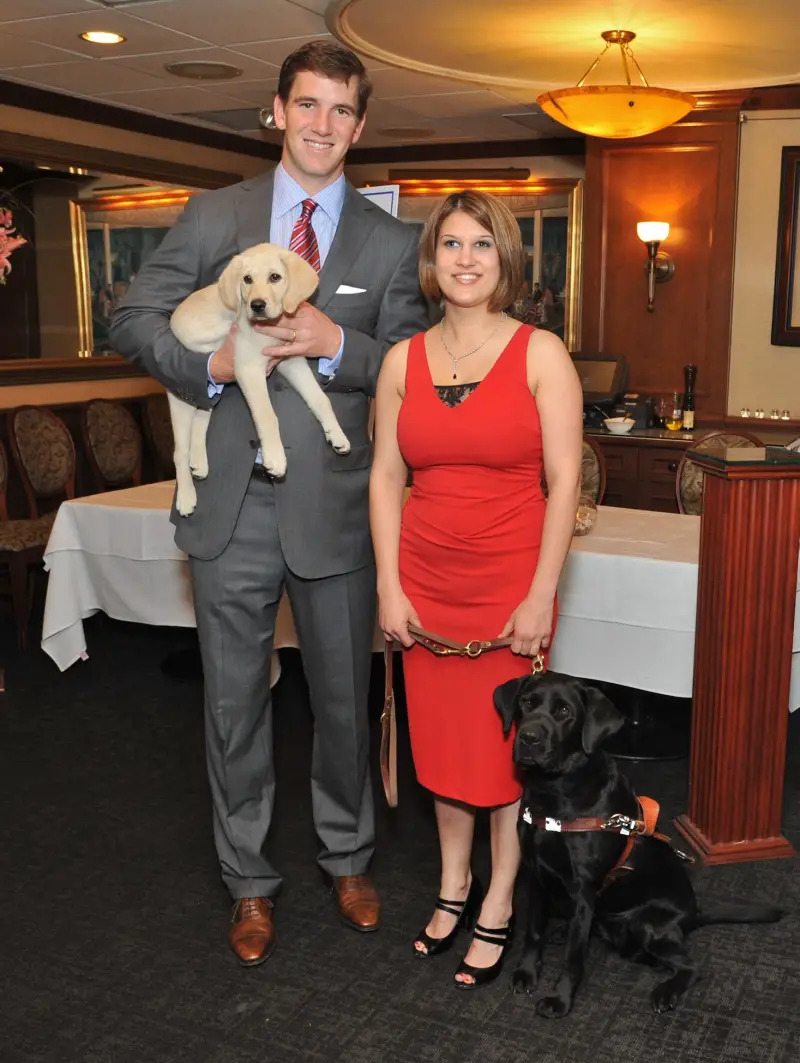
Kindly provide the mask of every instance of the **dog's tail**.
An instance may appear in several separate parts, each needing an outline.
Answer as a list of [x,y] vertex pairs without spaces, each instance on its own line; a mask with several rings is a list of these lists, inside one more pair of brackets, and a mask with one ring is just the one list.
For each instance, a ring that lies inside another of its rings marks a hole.
[[773,906],[763,905],[732,905],[720,905],[708,911],[700,911],[695,924],[697,928],[711,925],[720,924],[772,923],[780,920],[784,913],[782,909]]

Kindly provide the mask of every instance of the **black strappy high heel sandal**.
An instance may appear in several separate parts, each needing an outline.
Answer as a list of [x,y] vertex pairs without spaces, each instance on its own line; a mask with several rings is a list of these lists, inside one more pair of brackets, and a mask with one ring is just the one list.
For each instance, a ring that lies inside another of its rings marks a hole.
[[[429,935],[424,927],[414,940],[414,953],[421,958],[428,958],[446,951],[451,947],[459,930],[464,928],[472,929],[478,916],[483,899],[483,890],[477,878],[473,874],[467,896],[463,901],[448,900],[441,897],[437,898],[436,908],[458,917],[453,930],[443,938],[435,938]],[[426,946],[426,952],[416,949],[416,941]]]
[[484,968],[474,967],[463,960],[454,975],[467,974],[475,980],[471,982],[460,981],[454,976],[454,984],[457,989],[464,990],[472,990],[489,983],[496,979],[500,973],[513,933],[514,918],[512,914],[507,926],[500,928],[485,928],[480,923],[476,924],[473,933],[473,937],[493,945],[501,946],[502,951],[496,962],[492,966]]

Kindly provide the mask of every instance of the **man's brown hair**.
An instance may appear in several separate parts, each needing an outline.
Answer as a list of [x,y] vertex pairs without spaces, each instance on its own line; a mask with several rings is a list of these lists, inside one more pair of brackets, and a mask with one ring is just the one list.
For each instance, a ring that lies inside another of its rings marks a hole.
[[500,279],[497,287],[489,301],[488,310],[494,312],[508,308],[518,298],[524,279],[525,256],[519,226],[514,216],[501,199],[480,191],[465,190],[451,194],[434,210],[425,223],[419,246],[419,275],[421,288],[426,297],[435,302],[441,299],[442,294],[435,275],[436,249],[443,223],[453,213],[461,211],[467,214],[494,237],[500,261]]
[[358,81],[357,107],[357,116],[359,120],[364,116],[372,88],[366,69],[356,54],[336,41],[323,39],[318,39],[306,43],[286,57],[282,64],[279,76],[277,94],[286,105],[297,74],[306,71],[334,80],[348,83],[354,76]]

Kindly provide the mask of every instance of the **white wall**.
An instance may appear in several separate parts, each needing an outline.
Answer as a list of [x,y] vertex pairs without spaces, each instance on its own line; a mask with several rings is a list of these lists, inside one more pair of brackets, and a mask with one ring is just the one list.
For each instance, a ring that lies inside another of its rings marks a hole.
[[792,419],[800,419],[800,348],[771,345],[772,314],[777,238],[781,152],[784,145],[800,146],[800,112],[753,112],[742,125],[737,213],[729,383],[727,413],[737,417],[743,407],[762,408],[768,418],[772,409],[789,409]]

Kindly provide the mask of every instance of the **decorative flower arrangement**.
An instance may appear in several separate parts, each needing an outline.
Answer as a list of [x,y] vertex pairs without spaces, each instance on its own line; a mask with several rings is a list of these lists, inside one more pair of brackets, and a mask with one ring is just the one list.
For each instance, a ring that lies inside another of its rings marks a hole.
[[22,237],[14,235],[15,229],[13,223],[13,216],[11,210],[4,208],[0,208],[0,284],[6,284],[5,278],[11,270],[10,256],[13,251],[28,242]]

